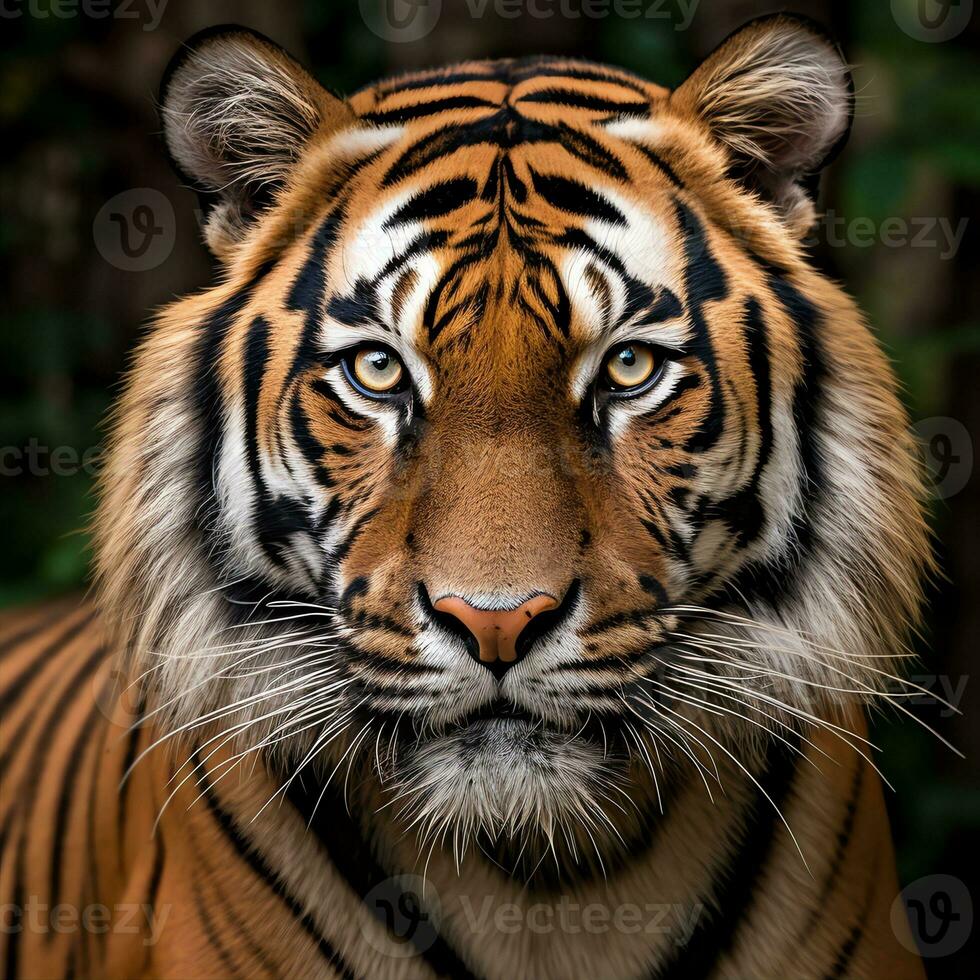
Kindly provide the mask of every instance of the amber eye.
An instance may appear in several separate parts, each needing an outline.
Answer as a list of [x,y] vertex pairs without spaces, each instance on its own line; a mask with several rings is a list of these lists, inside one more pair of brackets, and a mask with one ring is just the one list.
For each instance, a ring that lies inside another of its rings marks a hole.
[[379,346],[365,346],[352,351],[341,360],[345,374],[353,386],[362,393],[370,397],[386,397],[404,390],[407,379],[407,373],[399,357],[390,349]]
[[616,347],[607,355],[600,380],[610,391],[620,394],[634,394],[645,388],[657,375],[660,367],[660,361],[650,346],[640,342],[630,342]]

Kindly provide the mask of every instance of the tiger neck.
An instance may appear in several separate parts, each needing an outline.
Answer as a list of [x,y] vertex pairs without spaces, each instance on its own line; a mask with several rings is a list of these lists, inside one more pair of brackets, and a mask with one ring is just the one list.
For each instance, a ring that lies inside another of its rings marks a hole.
[[[873,936],[876,957],[891,956],[899,976],[918,976],[888,925],[888,910],[897,890],[878,777],[861,754],[824,734],[800,745],[800,752],[773,749],[756,777],[720,765],[721,790],[709,796],[704,783],[693,779],[672,789],[643,839],[605,874],[551,874],[525,881],[476,848],[457,856],[446,846],[423,847],[385,810],[376,813],[377,796],[366,781],[343,789],[294,783],[282,802],[261,808],[280,785],[268,772],[223,777],[221,756],[210,758],[167,806],[157,834],[171,864],[175,905],[199,891],[228,918],[241,922],[252,944],[277,961],[276,971],[302,969],[306,975],[369,974],[380,961],[387,976],[557,977],[571,975],[706,977],[723,960],[741,975],[790,975],[803,950],[818,960],[832,949],[857,957],[856,931]],[[295,940],[282,946],[283,930]]]

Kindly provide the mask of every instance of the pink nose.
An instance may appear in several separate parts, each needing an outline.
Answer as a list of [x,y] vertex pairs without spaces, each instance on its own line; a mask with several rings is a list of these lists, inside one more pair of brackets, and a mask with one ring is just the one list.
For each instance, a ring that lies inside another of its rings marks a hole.
[[513,610],[482,610],[474,607],[458,596],[446,596],[432,604],[437,611],[453,616],[472,634],[479,644],[479,661],[489,664],[499,661],[510,664],[517,660],[516,642],[519,635],[535,616],[557,607],[559,602],[553,597],[544,593],[533,596]]

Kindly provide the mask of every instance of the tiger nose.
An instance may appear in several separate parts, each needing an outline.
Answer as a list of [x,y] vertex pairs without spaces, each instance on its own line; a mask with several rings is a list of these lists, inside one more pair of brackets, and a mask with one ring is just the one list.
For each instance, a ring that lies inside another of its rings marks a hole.
[[542,593],[528,599],[515,608],[508,610],[487,610],[475,608],[459,596],[446,596],[436,601],[432,607],[437,611],[457,619],[475,639],[478,645],[478,661],[486,666],[499,678],[518,661],[517,639],[528,624],[538,615],[556,608],[559,604],[553,596]]

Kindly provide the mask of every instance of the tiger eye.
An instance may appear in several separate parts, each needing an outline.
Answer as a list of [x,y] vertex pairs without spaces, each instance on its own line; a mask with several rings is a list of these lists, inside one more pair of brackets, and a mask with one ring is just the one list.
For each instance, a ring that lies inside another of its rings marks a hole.
[[644,344],[632,343],[617,348],[606,360],[605,370],[608,381],[618,390],[637,388],[650,379],[658,367],[657,361],[651,349]]
[[370,392],[383,394],[394,390],[402,380],[403,370],[401,362],[391,351],[375,348],[363,348],[356,353],[353,362],[353,372],[357,382]]

